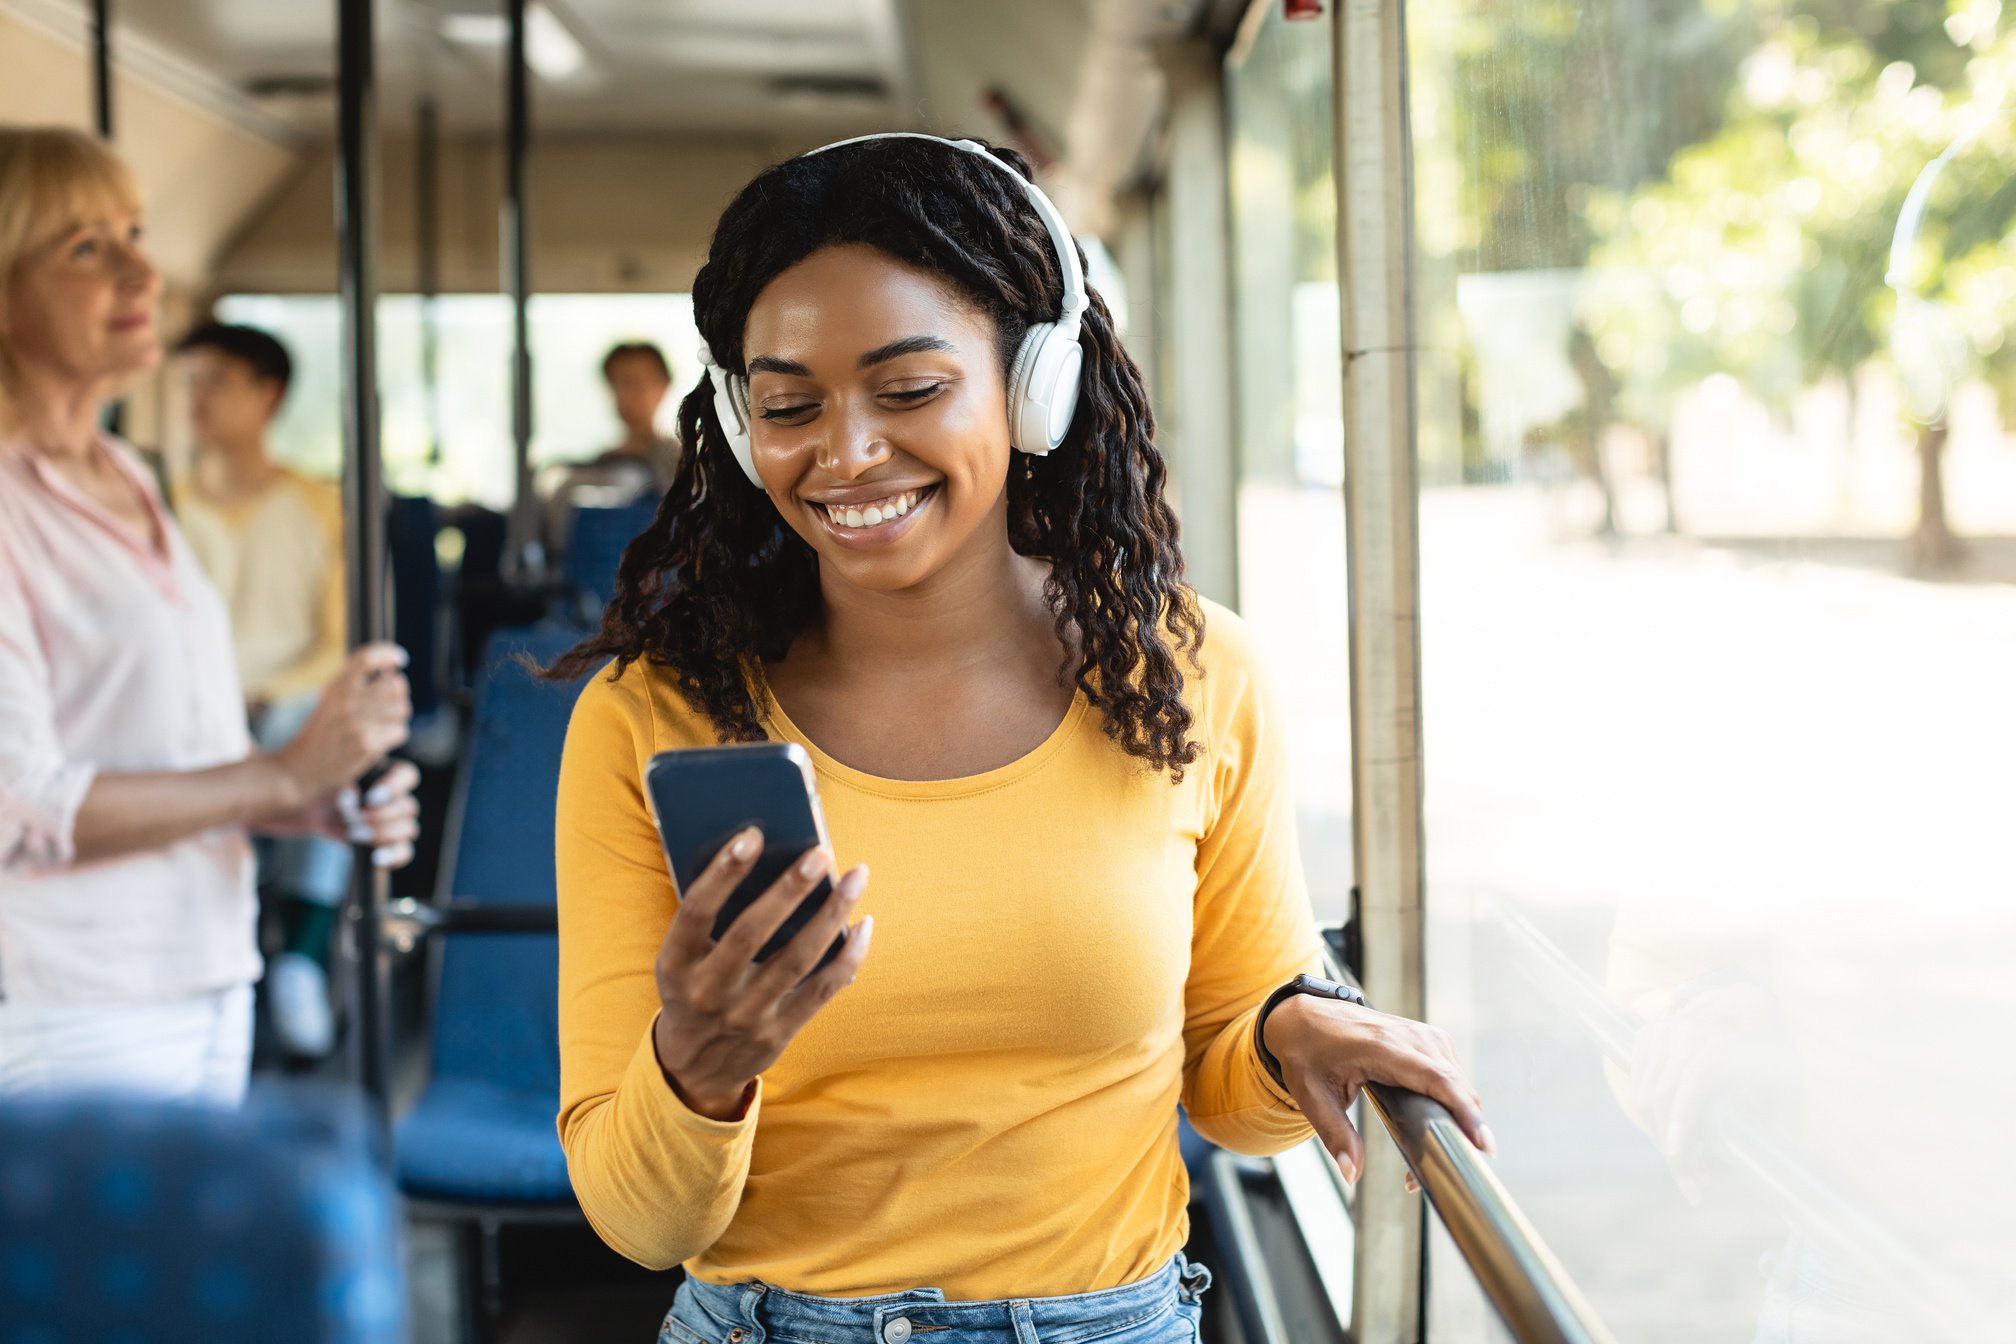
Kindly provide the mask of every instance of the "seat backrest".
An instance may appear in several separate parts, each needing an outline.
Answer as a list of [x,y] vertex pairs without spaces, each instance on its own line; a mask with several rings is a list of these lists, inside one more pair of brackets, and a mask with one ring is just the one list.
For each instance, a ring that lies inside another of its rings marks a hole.
[[625,547],[652,523],[659,503],[655,498],[612,507],[581,506],[574,509],[569,525],[563,572],[569,584],[592,596],[599,603],[606,604],[613,595],[620,560]]
[[406,671],[415,715],[427,714],[439,704],[438,666],[440,655],[438,635],[442,584],[436,549],[438,510],[430,498],[395,496],[389,502],[387,533],[393,603],[394,639],[411,655]]
[[314,1344],[391,1344],[408,1336],[398,1207],[374,1127],[358,1094],[330,1086],[259,1087],[243,1110],[94,1096],[0,1100],[0,1339],[63,1341],[145,1339],[162,1344],[267,1339]]
[[[459,824],[443,887],[456,898],[486,903],[554,904],[554,801],[566,728],[580,686],[543,681],[516,659],[520,653],[547,664],[583,636],[577,629],[534,627],[502,629],[492,637],[477,677],[474,709],[459,798]],[[450,934],[441,939],[433,1044],[433,1072],[439,1076],[477,1078],[535,1092],[558,1094],[557,940],[542,934]]]

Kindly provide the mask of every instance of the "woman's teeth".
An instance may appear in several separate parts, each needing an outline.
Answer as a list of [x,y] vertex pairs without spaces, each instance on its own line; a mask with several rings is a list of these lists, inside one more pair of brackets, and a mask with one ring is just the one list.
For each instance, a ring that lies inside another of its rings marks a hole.
[[839,525],[854,529],[874,527],[907,515],[921,501],[924,491],[911,491],[860,505],[837,506],[821,505],[830,520]]

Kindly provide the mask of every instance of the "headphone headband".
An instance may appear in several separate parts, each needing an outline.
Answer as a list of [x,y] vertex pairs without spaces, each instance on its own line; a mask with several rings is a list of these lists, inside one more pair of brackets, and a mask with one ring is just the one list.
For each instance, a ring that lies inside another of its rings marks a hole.
[[[926,140],[978,157],[1012,178],[1038,214],[1050,238],[1062,277],[1063,293],[1058,317],[1031,325],[1009,370],[1008,391],[1011,444],[1022,452],[1040,456],[1054,450],[1065,438],[1079,399],[1078,384],[1084,357],[1079,338],[1089,296],[1076,245],[1059,212],[1039,186],[973,140],[954,140],[922,132],[886,132],[849,138],[813,149],[796,157],[805,158],[846,146],[873,141],[904,138]],[[714,384],[716,418],[734,456],[751,482],[762,488],[752,457],[747,379],[724,370],[704,342],[698,353]]]
[[984,145],[969,139],[956,140],[920,132],[883,132],[848,138],[807,151],[798,157],[807,158],[841,147],[882,140],[909,138],[929,141],[974,155],[1004,173],[1019,186],[1040,217],[1051,239],[1063,276],[1063,302],[1056,322],[1067,326],[1075,336],[1082,314],[1089,305],[1085,280],[1078,258],[1076,244],[1055,205],[1033,180],[1025,177],[1008,164],[997,158]]

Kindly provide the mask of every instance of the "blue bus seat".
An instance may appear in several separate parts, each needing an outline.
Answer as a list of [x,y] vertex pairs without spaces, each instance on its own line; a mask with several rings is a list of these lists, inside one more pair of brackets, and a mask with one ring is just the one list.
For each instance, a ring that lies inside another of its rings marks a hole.
[[653,498],[613,507],[580,506],[574,509],[569,524],[563,571],[567,583],[584,593],[596,604],[597,610],[612,599],[622,553],[629,543],[650,525],[656,515],[658,500]]
[[390,501],[387,519],[387,538],[393,614],[393,639],[411,655],[406,671],[415,718],[426,716],[438,708],[440,697],[440,630],[442,583],[435,543],[440,521],[435,503],[427,497],[393,496]]
[[81,1095],[0,1101],[0,1337],[7,1341],[149,1340],[159,1344],[206,1344],[219,1340],[283,1339],[304,1344],[390,1344],[407,1339],[407,1304],[398,1210],[377,1133],[361,1094],[327,1085],[260,1085],[242,1110],[108,1096]]
[[[459,933],[441,938],[433,1007],[432,1074],[417,1103],[396,1124],[394,1148],[400,1185],[410,1195],[452,1203],[571,1204],[572,1194],[554,1124],[558,1108],[557,943],[550,934]],[[548,663],[580,638],[577,630],[544,626],[497,631],[478,672],[470,745],[464,761],[450,863],[443,870],[443,892],[477,904],[555,904],[553,830],[561,751],[577,687],[542,681],[514,659],[520,654]]]

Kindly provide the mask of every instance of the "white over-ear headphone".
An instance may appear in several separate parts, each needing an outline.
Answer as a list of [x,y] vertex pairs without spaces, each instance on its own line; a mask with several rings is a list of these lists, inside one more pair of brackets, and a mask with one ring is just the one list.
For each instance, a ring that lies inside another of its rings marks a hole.
[[[967,152],[1005,172],[1024,191],[1050,235],[1063,277],[1063,305],[1056,321],[1033,324],[1024,337],[1010,369],[1007,390],[1011,447],[1041,457],[1060,445],[1068,431],[1078,402],[1084,354],[1079,341],[1081,318],[1090,303],[1076,247],[1058,211],[1041,189],[973,140],[953,140],[917,132],[896,132],[854,137],[809,151],[803,158],[847,145],[885,139],[910,138],[928,140]],[[748,379],[723,371],[705,344],[698,353],[713,382],[715,415],[733,454],[750,481],[762,488],[752,455]]]

